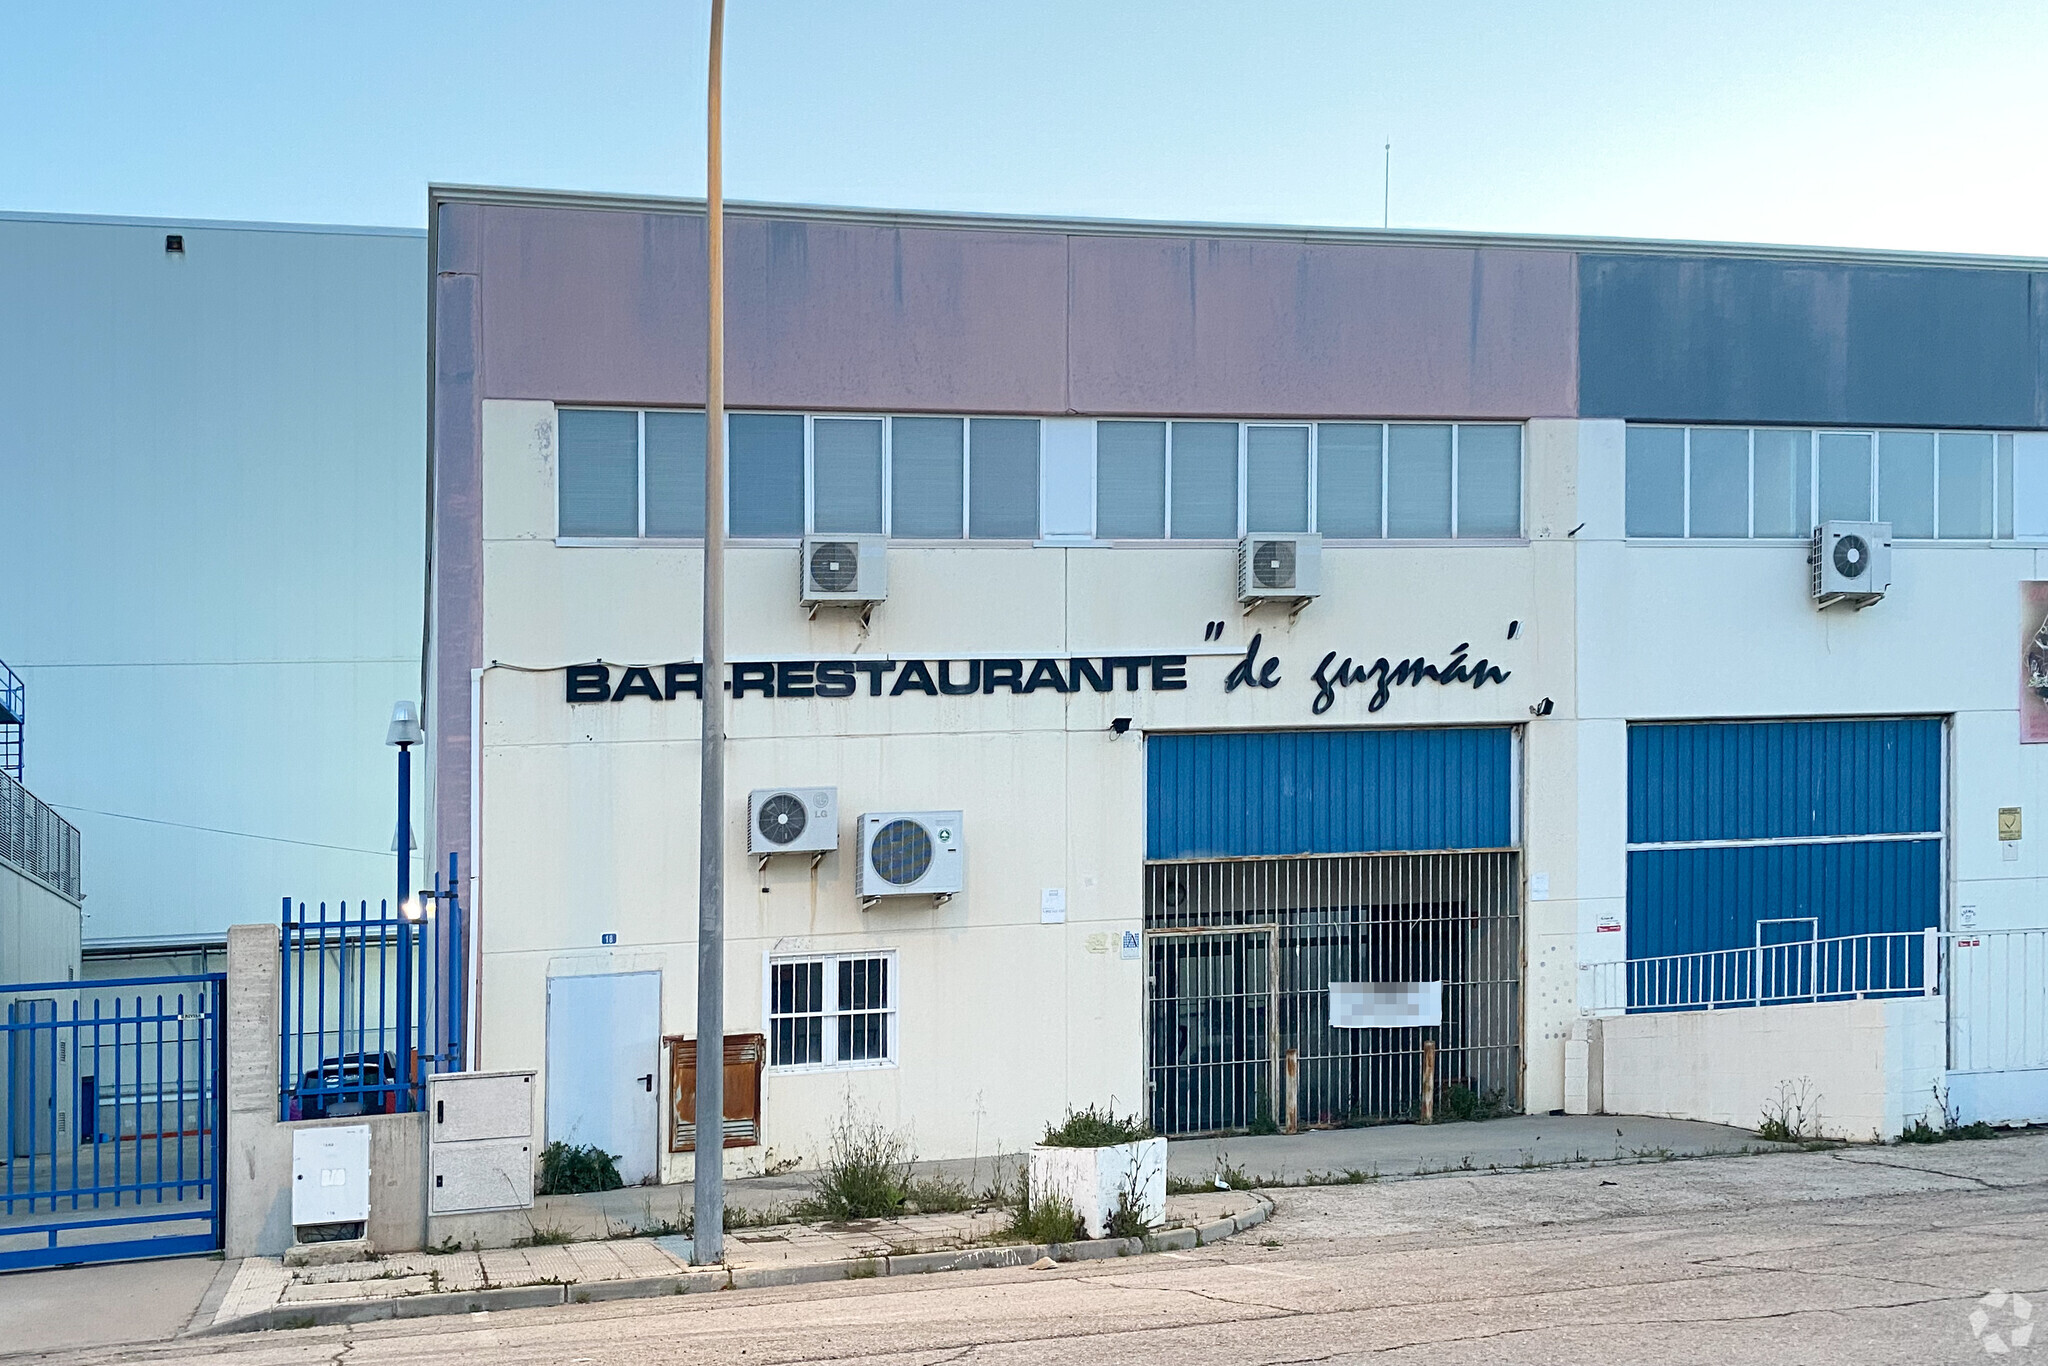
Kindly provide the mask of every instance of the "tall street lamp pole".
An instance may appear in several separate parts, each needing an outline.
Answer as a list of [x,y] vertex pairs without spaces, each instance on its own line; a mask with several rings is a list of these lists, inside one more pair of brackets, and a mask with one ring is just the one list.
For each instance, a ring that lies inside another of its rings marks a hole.
[[394,842],[397,866],[394,914],[400,920],[397,948],[399,989],[397,1002],[398,1030],[398,1109],[411,1110],[414,1061],[412,1047],[414,990],[412,985],[413,957],[412,929],[406,922],[418,917],[413,897],[410,863],[412,852],[410,747],[424,740],[416,705],[408,700],[395,703],[385,742],[398,749],[397,827]]
[[723,0],[711,0],[707,95],[707,164],[706,179],[708,320],[703,605],[700,857],[692,1264],[707,1265],[723,1261],[723,1029],[724,647],[723,604],[725,505],[723,204],[722,200],[721,111]]

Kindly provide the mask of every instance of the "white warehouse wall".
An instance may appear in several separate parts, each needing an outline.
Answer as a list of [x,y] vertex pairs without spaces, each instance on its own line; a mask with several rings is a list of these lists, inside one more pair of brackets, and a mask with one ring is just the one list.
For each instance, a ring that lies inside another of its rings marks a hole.
[[[1626,886],[1626,721],[1758,717],[1941,715],[1951,717],[1948,764],[1947,925],[1961,929],[1961,909],[1969,906],[1977,929],[2048,925],[2042,900],[2048,811],[2048,746],[2019,744],[2020,581],[2048,576],[2048,556],[2031,543],[1894,543],[1890,593],[1864,610],[1814,608],[1805,545],[1780,542],[1629,542],[1623,537],[1623,424],[1589,422],[1581,484],[1614,491],[1604,504],[1589,499],[1588,524],[1577,538],[1579,729],[1610,755],[1582,777],[1581,867],[1619,914]],[[2031,826],[2008,860],[1998,840],[1998,809],[2020,806]],[[1621,957],[1623,934],[1588,932],[1582,939],[1587,962]]]
[[[231,923],[275,920],[281,897],[386,897],[392,887],[393,759],[381,740],[392,701],[419,696],[425,468],[425,242],[419,231],[0,216],[0,452],[0,654],[28,683],[27,785],[82,831],[87,946],[219,939]],[[183,234],[184,254],[165,252],[167,232]]]
[[[1244,616],[1235,601],[1235,547],[1207,545],[1098,548],[893,544],[888,596],[864,639],[849,612],[803,613],[794,547],[735,546],[728,565],[728,649],[734,658],[1046,656],[1187,653],[1187,691],[792,700],[741,699],[729,711],[726,1002],[733,1033],[763,1025],[763,963],[768,954],[893,949],[900,955],[900,1066],[766,1076],[763,1145],[775,1155],[810,1155],[849,1101],[909,1134],[929,1157],[1016,1150],[1066,1103],[1143,1107],[1143,962],[1121,960],[1117,939],[1142,925],[1145,805],[1144,731],[1526,722],[1524,791],[1564,791],[1572,752],[1571,550],[1578,423],[1529,423],[1530,542],[1513,545],[1327,547],[1323,596],[1291,623],[1283,610]],[[482,970],[478,1067],[545,1070],[546,979],[571,973],[663,970],[663,1032],[694,1035],[698,709],[689,699],[567,705],[561,667],[600,658],[619,666],[691,659],[699,647],[701,553],[694,546],[566,546],[555,543],[553,405],[493,400],[483,404],[484,632],[475,911]],[[762,879],[744,853],[746,793],[770,785],[836,785],[844,852],[857,814],[874,809],[962,809],[968,890],[939,908],[921,899],[859,910],[848,854],[775,860]],[[1549,875],[1553,900],[1526,905],[1525,1100],[1539,1111],[1562,1103],[1563,1039],[1574,1011],[1574,851],[1570,804],[1524,803],[1526,868]],[[1369,717],[1367,688],[1345,689],[1327,715],[1312,715],[1310,672],[1322,655],[1444,657],[1460,640],[1512,671],[1500,686],[1407,688]],[[1281,688],[1225,692],[1222,680],[1255,631],[1283,664]],[[1048,886],[1066,891],[1066,923],[1041,924],[1039,895]],[[1114,741],[1106,728],[1115,716],[1133,717],[1133,735]],[[733,1149],[734,1170],[762,1160],[764,1149]],[[1548,696],[1558,715],[1534,722],[1530,708]],[[1225,623],[1221,642],[1202,642],[1208,621]],[[669,1180],[688,1175],[684,1157],[667,1162]]]

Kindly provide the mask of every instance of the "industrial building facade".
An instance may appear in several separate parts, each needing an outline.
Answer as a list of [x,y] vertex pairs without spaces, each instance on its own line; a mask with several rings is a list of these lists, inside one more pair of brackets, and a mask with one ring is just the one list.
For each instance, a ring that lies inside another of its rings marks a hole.
[[[1588,1013],[1698,1004],[1646,981],[1727,955],[1797,944],[1805,998],[1934,994],[1921,936],[2039,925],[2037,866],[2017,816],[2045,781],[2027,727],[2026,607],[2048,518],[2048,264],[1385,233],[993,219],[742,206],[728,218],[729,434],[728,1075],[748,1078],[727,1123],[730,1165],[812,1155],[849,1105],[908,1132],[926,1157],[1013,1151],[1067,1104],[1113,1103],[1174,1134],[1404,1119],[1451,1098],[1472,1109],[1548,1111],[1570,1100],[1574,1029]],[[700,204],[442,189],[431,201],[431,511],[426,700],[433,858],[462,854],[473,914],[472,1067],[540,1069],[548,1138],[605,1145],[628,1178],[687,1176],[692,1141],[675,1065],[694,1023],[705,304]],[[1889,525],[1888,592],[1822,576],[1813,554],[1854,580],[1872,523]],[[1855,943],[1865,965],[1817,984],[1822,945]],[[1588,995],[1611,964],[1630,974],[1617,1005]]]

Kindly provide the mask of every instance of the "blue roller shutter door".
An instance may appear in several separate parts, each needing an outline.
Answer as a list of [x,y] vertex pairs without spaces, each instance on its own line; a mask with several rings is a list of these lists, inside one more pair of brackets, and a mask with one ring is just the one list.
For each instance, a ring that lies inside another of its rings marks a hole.
[[1501,848],[1513,845],[1513,733],[1508,727],[1161,734],[1148,737],[1148,859],[1163,859]]
[[1942,722],[1938,719],[1638,724],[1629,730],[1628,952],[1633,959],[1751,947],[1758,942],[1758,921],[1813,919],[1816,938],[1918,930],[1940,924],[1942,889]]

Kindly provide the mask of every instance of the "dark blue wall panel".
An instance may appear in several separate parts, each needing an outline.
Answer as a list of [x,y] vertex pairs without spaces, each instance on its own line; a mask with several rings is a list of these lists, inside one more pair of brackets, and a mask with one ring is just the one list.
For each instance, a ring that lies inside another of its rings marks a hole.
[[1214,733],[1147,737],[1149,859],[1502,847],[1512,844],[1512,731],[1507,727]]
[[1940,831],[1941,827],[1942,722],[1934,717],[1913,719],[1639,724],[1629,726],[1629,842],[1641,843]]
[[1633,959],[1751,947],[1755,944],[1757,920],[1810,916],[1818,918],[1818,938],[1918,930],[1939,924],[1941,909],[1941,841],[1923,840],[1640,851],[1628,854],[1628,956]]
[[1632,254],[1580,256],[1580,409],[1582,416],[1701,422],[2034,428],[2048,426],[2048,274],[2020,271]]

